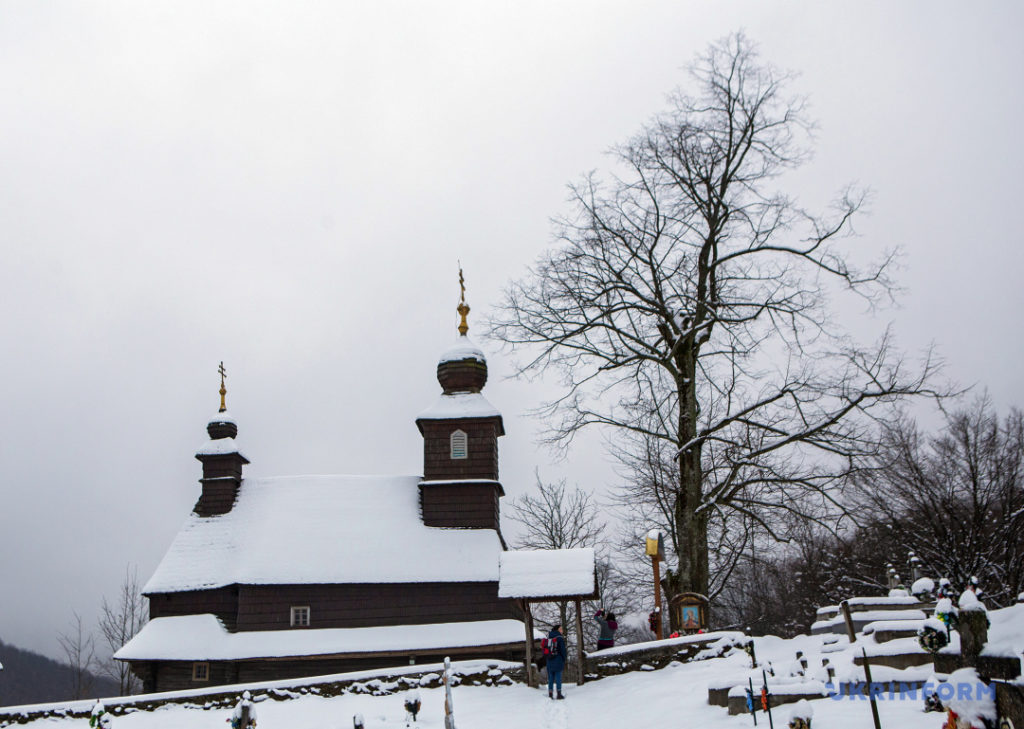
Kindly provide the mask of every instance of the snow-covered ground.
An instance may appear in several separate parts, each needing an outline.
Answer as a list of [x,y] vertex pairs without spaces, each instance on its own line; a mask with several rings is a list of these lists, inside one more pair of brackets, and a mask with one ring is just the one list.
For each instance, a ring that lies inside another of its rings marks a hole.
[[[726,709],[707,704],[707,688],[745,679],[750,672],[750,659],[738,650],[725,658],[672,665],[657,671],[631,673],[595,681],[580,687],[565,685],[566,701],[550,701],[545,690],[534,690],[518,684],[506,686],[459,686],[453,689],[456,724],[460,729],[576,729],[614,729],[672,727],[716,727],[737,729],[754,726],[750,716],[729,716]],[[406,726],[402,692],[389,696],[347,695],[331,698],[308,696],[283,701],[267,700],[256,703],[259,729],[318,729],[351,727],[355,713],[364,715],[366,729]],[[805,636],[790,640],[767,637],[755,639],[758,660],[771,662],[780,678],[798,667],[794,651],[801,650],[809,660],[808,678],[815,679],[820,672],[821,658],[828,656],[840,675],[853,669],[851,650],[822,653],[824,636]],[[206,710],[173,705],[148,712],[141,711],[112,719],[115,729],[224,729],[231,709]],[[871,726],[870,703],[865,699],[825,699],[812,701],[814,729],[860,729]],[[884,729],[939,729],[946,719],[943,713],[923,713],[921,697],[903,699],[884,694],[878,706]],[[427,729],[443,727],[444,692],[440,689],[419,689],[423,707],[416,725]],[[56,729],[86,726],[86,720],[49,718],[28,723],[29,729]],[[775,727],[784,728],[794,707],[790,705],[773,709]],[[759,715],[759,725],[767,726],[767,717]],[[874,676],[875,680],[888,680],[889,676]]]

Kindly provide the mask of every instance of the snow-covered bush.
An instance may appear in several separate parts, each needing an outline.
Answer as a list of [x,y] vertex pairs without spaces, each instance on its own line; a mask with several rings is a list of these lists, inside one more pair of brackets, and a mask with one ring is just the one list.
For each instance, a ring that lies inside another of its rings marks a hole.
[[935,589],[935,583],[931,578],[923,577],[915,581],[911,587],[911,594],[919,600],[924,601],[930,599]]
[[809,702],[805,699],[801,699],[794,706],[790,713],[790,717],[788,725],[790,729],[811,729],[811,723],[813,716],[813,708]]

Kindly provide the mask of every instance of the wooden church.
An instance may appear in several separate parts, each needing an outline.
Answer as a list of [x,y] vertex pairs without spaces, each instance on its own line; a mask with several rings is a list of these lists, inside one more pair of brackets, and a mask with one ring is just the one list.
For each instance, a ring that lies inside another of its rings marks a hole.
[[504,492],[499,481],[498,438],[504,434],[501,414],[482,396],[488,369],[483,353],[469,338],[463,287],[457,343],[440,357],[436,372],[443,394],[415,420],[423,438],[423,476],[314,476],[249,479],[243,472],[249,461],[236,444],[238,426],[225,410],[223,371],[220,410],[207,427],[209,439],[195,455],[202,464],[201,492],[195,507],[142,592],[149,598],[151,621],[114,656],[129,663],[149,692],[308,676],[440,660],[485,657],[520,659],[523,654],[524,617],[517,601],[498,597],[499,559],[505,547],[499,527],[499,501]]

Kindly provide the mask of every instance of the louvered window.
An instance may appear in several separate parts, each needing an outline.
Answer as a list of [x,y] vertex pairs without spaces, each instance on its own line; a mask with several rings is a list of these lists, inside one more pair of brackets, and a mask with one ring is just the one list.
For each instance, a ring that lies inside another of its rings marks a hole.
[[452,433],[450,438],[451,450],[451,459],[466,459],[468,456],[468,438],[466,432],[457,430]]

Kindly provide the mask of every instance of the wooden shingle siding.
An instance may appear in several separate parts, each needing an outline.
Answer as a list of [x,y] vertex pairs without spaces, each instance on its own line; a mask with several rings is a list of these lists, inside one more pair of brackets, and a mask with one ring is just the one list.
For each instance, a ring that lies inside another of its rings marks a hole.
[[[498,480],[498,418],[477,418],[446,421],[421,421],[424,438],[424,480],[475,479]],[[451,435],[456,429],[467,433],[467,458],[451,459]]]
[[212,613],[222,620],[230,631],[236,627],[239,601],[239,591],[237,585],[213,589],[170,593],[157,593],[149,595],[150,618]]
[[495,483],[486,483],[471,482],[462,484],[428,484],[420,486],[421,508],[424,524],[431,527],[483,528],[499,529],[499,508],[500,486]]
[[233,506],[237,496],[240,482],[233,478],[224,478],[202,479],[202,492],[194,507],[193,511],[200,516],[212,516],[229,512]]
[[518,607],[514,601],[497,598],[497,582],[474,583],[355,584],[341,585],[240,585],[237,630],[244,631],[303,629],[290,627],[290,606],[301,605],[310,607],[311,628],[351,628],[388,625],[403,625],[500,619],[520,617]]
[[485,363],[472,359],[465,360],[443,362],[438,364],[436,373],[437,379],[446,393],[455,392],[479,392],[487,382],[487,367]]
[[144,691],[171,691],[201,688],[237,682],[237,668],[234,664],[227,662],[209,662],[209,679],[204,681],[193,681],[193,661],[161,661],[155,663],[155,678],[149,679],[155,682],[151,685],[144,677]]
[[203,479],[227,477],[240,479],[242,476],[243,466],[246,461],[239,453],[231,454],[203,456],[199,457],[202,462],[203,468]]

